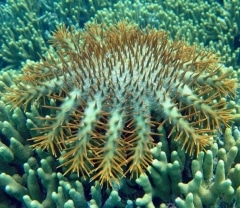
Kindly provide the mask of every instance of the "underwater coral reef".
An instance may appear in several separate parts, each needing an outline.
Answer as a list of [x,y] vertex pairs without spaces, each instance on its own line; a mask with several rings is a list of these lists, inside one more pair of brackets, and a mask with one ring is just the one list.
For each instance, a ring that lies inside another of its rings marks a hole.
[[[238,85],[239,81],[238,13],[239,1],[176,1],[118,1],[36,1],[22,0],[16,3],[11,0],[1,4],[1,19],[7,29],[0,32],[1,39],[0,104],[0,207],[89,207],[93,208],[174,207],[240,207],[240,114]],[[179,25],[172,25],[173,21],[177,21]],[[29,14],[26,18],[23,13]]]

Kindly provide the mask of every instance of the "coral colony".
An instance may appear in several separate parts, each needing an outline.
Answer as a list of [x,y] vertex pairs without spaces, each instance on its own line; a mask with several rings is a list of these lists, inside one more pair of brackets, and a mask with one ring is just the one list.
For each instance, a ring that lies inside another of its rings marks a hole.
[[232,79],[232,70],[222,66],[215,55],[210,52],[199,50],[181,41],[170,41],[166,33],[162,31],[152,30],[143,31],[136,26],[122,21],[116,25],[108,27],[96,24],[88,25],[83,32],[61,26],[54,33],[51,43],[56,49],[56,53],[50,52],[48,58],[43,59],[38,63],[26,66],[23,71],[23,75],[16,80],[16,87],[8,89],[5,98],[13,107],[22,106],[26,111],[33,105],[37,105],[41,114],[38,118],[42,121],[43,125],[33,128],[39,135],[30,139],[33,147],[49,151],[61,161],[61,167],[65,167],[65,174],[76,171],[80,176],[89,177],[93,180],[98,180],[102,186],[105,182],[111,186],[123,177],[137,177],[146,170],[153,160],[150,150],[157,144],[159,136],[159,128],[164,127],[168,133],[169,141],[176,140],[189,155],[197,155],[201,150],[205,150],[212,142],[216,129],[220,131],[222,126],[227,126],[232,117],[230,109],[226,109],[226,96],[234,96],[236,84],[236,80]]

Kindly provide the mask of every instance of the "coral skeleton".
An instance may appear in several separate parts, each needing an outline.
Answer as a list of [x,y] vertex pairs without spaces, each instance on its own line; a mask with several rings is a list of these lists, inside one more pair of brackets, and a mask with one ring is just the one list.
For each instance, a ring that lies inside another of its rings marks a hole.
[[98,180],[102,186],[105,182],[111,186],[123,177],[137,178],[141,173],[145,173],[147,168],[152,162],[153,158],[150,150],[159,142],[159,133],[158,129],[164,127],[168,133],[169,140],[177,141],[186,152],[191,155],[197,155],[201,150],[205,150],[213,142],[216,129],[221,132],[222,125],[227,127],[233,116],[230,109],[226,109],[226,98],[235,96],[236,81],[233,77],[233,70],[222,65],[214,53],[198,49],[182,41],[170,41],[166,32],[152,29],[142,30],[135,25],[123,21],[118,24],[106,27],[102,25],[94,24],[87,25],[84,30],[79,31],[63,26],[59,27],[53,34],[51,42],[57,53],[50,52],[48,57],[44,58],[39,62],[28,64],[23,70],[23,74],[15,80],[15,86],[7,89],[4,97],[14,108],[20,106],[26,111],[30,111],[32,105],[38,106],[40,114],[38,118],[43,124],[33,129],[40,134],[30,139],[33,147],[49,151],[61,161],[60,167],[65,167],[65,174],[76,172],[81,176]]

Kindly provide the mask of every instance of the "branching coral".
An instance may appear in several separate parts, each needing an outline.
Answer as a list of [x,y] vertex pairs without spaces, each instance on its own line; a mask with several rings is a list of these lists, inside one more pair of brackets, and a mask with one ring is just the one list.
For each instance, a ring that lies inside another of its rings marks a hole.
[[59,0],[41,0],[37,1],[27,0],[21,0],[17,1],[11,0],[6,0],[6,4],[1,4],[0,11],[0,20],[2,23],[0,26],[0,59],[1,67],[5,69],[19,69],[26,60],[31,60],[35,61],[39,60],[39,54],[44,54],[49,47],[48,41],[51,31],[56,28],[56,26],[63,23],[67,25],[73,25],[77,28],[80,28],[98,9],[107,8],[113,4],[116,0],[112,1],[104,0],[81,0],[77,1]]
[[177,141],[190,155],[197,154],[211,144],[215,129],[221,130],[221,124],[227,125],[232,118],[231,111],[225,108],[225,96],[234,96],[236,80],[232,78],[232,70],[221,65],[214,54],[203,50],[199,51],[194,47],[179,41],[170,42],[165,32],[156,30],[142,31],[137,26],[123,22],[106,28],[101,25],[88,25],[84,31],[76,31],[62,26],[53,34],[54,38],[51,42],[56,49],[58,56],[50,56],[38,63],[26,66],[23,71],[23,75],[16,80],[16,87],[8,89],[4,97],[13,107],[22,106],[26,111],[32,103],[38,105],[40,114],[39,118],[44,124],[33,129],[39,132],[37,136],[30,139],[33,143],[33,147],[49,150],[53,155],[59,157],[62,166],[66,167],[65,173],[76,172],[82,176],[100,180],[100,184],[106,182],[111,185],[119,183],[119,179],[125,176],[135,177],[144,172],[152,162],[152,156],[150,149],[158,142],[155,136],[159,134],[156,129],[165,126],[168,131],[168,137]]

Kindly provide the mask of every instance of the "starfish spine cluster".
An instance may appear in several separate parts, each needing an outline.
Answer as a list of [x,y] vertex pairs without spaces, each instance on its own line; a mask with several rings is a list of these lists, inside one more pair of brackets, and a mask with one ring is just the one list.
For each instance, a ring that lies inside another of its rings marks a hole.
[[33,147],[47,150],[63,161],[60,166],[65,166],[65,173],[76,172],[82,176],[97,180],[102,184],[106,182],[111,185],[118,183],[120,178],[127,176],[134,177],[145,172],[152,161],[151,149],[156,143],[159,136],[157,129],[163,126],[168,130],[168,137],[178,142],[190,155],[197,154],[211,144],[215,129],[221,130],[221,124],[227,125],[232,118],[231,111],[226,109],[226,96],[234,96],[236,82],[232,77],[232,71],[221,66],[214,54],[201,50],[197,51],[195,46],[190,46],[181,41],[170,41],[166,33],[162,31],[154,30],[143,31],[134,25],[123,22],[109,27],[95,24],[86,26],[85,30],[79,31],[63,26],[53,33],[52,45],[56,48],[56,52],[38,63],[26,66],[23,70],[23,74],[16,82],[16,86],[9,91],[4,97],[14,106],[22,106],[27,111],[31,105],[38,105],[42,125],[35,128],[39,135],[31,139]]

